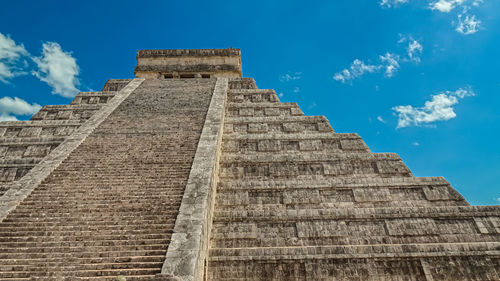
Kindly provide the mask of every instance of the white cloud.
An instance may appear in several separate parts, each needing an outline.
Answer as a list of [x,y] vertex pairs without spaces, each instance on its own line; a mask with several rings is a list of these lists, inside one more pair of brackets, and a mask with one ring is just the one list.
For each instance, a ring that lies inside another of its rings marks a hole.
[[475,15],[470,16],[465,14],[465,19],[463,14],[462,14],[458,16],[458,25],[456,29],[456,31],[463,34],[468,35],[476,33],[479,29],[481,25],[481,21],[476,19]]
[[295,87],[293,90],[293,93],[299,93],[300,92],[300,88],[299,87]]
[[377,120],[383,123],[387,122],[380,116],[377,116]]
[[398,70],[400,66],[399,64],[400,58],[400,56],[396,54],[391,53],[387,53],[384,55],[379,56],[379,57],[381,61],[384,65],[385,71],[385,75],[388,77],[392,77]]
[[413,142],[412,145],[415,146],[420,146],[420,143],[418,142]]
[[18,119],[14,115],[33,115],[41,109],[41,106],[35,103],[31,104],[19,98],[15,97],[14,98],[7,97],[0,98],[0,121],[14,121]]
[[296,72],[292,73],[290,72],[286,74],[280,76],[279,80],[282,82],[287,82],[296,80],[300,80],[302,72]]
[[366,73],[371,73],[375,72],[379,70],[381,66],[375,65],[366,64],[362,61],[358,59],[355,59],[349,68],[350,69],[344,69],[340,72],[336,73],[333,78],[337,81],[339,81],[344,83],[346,82],[354,79],[360,77]]
[[496,201],[500,202],[500,198],[496,198]]
[[22,44],[19,45],[7,35],[0,33],[0,82],[8,83],[8,80],[20,75],[25,74],[25,72],[21,71],[19,66],[17,65],[19,61],[23,56],[27,56],[28,53]]
[[409,2],[409,0],[382,0],[378,3],[382,6],[390,7],[392,6],[396,6],[400,4],[403,4]]
[[446,91],[432,96],[431,100],[425,102],[424,107],[414,107],[410,105],[402,106],[398,106],[391,108],[398,114],[398,123],[397,128],[401,128],[411,126],[411,125],[418,126],[431,123],[438,121],[445,121],[456,117],[453,106],[458,104],[459,100],[467,96],[473,96],[476,94],[470,89],[463,89],[461,88],[455,91]]
[[278,95],[279,98],[282,98],[284,95],[284,93],[280,92]]
[[79,73],[79,68],[76,63],[76,59],[72,57],[71,53],[65,52],[63,51],[58,43],[52,42],[43,43],[43,53],[41,57],[33,58],[38,67],[38,71],[33,71],[33,74],[52,87],[52,94],[58,94],[64,97],[73,97],[80,91],[76,88],[79,84],[79,81],[77,77]]
[[423,51],[423,47],[417,40],[411,39],[408,45],[407,52],[409,59],[418,63],[419,61],[420,63],[420,58],[419,56],[422,52]]
[[387,52],[383,55],[379,55],[377,64],[366,64],[361,60],[355,59],[349,68],[344,69],[333,76],[334,80],[344,83],[349,82],[364,75],[366,73],[377,73],[384,69],[385,77],[392,77],[399,71],[401,62],[409,62],[420,63],[420,58],[419,56],[423,50],[423,46],[416,40],[409,36],[404,36],[400,35],[401,37],[397,44],[408,42],[408,46],[406,49],[407,55],[405,54],[401,55],[396,53]]
[[431,2],[429,5],[430,9],[435,10],[437,10],[441,12],[448,13],[453,10],[456,6],[463,4],[466,1],[464,0],[438,0],[440,1]]

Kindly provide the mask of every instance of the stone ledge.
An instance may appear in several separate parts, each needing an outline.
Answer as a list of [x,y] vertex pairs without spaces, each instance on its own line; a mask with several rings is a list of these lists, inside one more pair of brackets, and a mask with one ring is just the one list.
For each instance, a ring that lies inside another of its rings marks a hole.
[[233,56],[240,57],[241,53],[240,49],[227,48],[229,49],[165,49],[145,50],[141,50],[137,51],[137,58],[144,58],[167,57],[195,56],[200,56],[204,57],[211,56]]
[[277,247],[255,248],[223,248],[210,250],[210,262],[223,261],[239,261],[246,260],[250,261],[263,260],[305,260],[328,259],[365,258],[385,258],[408,257],[425,257],[448,256],[500,256],[500,242],[480,242],[478,243],[460,243],[418,244],[385,245],[337,246],[321,246],[299,247]]

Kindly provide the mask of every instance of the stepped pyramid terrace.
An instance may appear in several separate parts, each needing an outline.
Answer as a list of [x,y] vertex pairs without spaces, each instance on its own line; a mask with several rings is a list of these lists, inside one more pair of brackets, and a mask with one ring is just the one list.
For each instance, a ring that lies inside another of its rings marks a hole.
[[135,78],[107,81],[100,92],[80,92],[69,105],[45,106],[28,121],[0,122],[0,280],[24,281],[67,280],[181,280],[185,281],[288,280],[300,281],[319,280],[376,281],[500,280],[500,206],[472,206],[442,177],[416,178],[396,153],[373,153],[356,133],[336,133],[325,116],[305,116],[297,104],[280,102],[274,90],[259,89],[252,78],[242,78],[240,49],[193,50],[138,50]]

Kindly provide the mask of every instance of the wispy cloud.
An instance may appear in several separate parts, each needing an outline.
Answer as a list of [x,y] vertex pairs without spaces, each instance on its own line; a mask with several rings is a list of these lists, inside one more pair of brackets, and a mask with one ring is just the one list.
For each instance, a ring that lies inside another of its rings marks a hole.
[[300,87],[296,87],[293,89],[293,93],[299,93],[300,91]]
[[[452,25],[455,26],[455,30],[460,33],[466,35],[474,34],[479,31],[482,23],[481,20],[477,19],[475,15],[470,12],[473,9],[480,6],[483,2],[483,0],[427,0],[424,7],[434,11],[453,15],[458,17],[457,21],[452,21]],[[402,0],[381,0],[380,5],[386,7],[394,7],[399,6],[399,4],[407,3],[410,1]]]
[[382,123],[386,123],[386,122],[381,116],[377,116],[377,120]]
[[423,46],[416,40],[410,37],[409,36],[408,41],[409,41],[407,49],[407,54],[409,59],[418,63],[419,61],[420,63],[420,54],[421,54],[423,50]]
[[378,65],[366,64],[362,61],[358,59],[355,59],[349,68],[344,69],[333,76],[334,80],[339,81],[344,83],[353,80],[362,76],[366,73],[373,73],[378,71],[378,70],[382,67]]
[[385,65],[382,66],[385,68],[385,75],[388,77],[392,77],[397,72],[400,67],[399,60],[400,62],[400,56],[396,54],[390,53],[386,53],[386,54],[379,57],[381,62]]
[[391,52],[387,52],[383,55],[379,55],[377,63],[373,64],[367,63],[359,59],[355,59],[348,68],[346,68],[334,74],[333,79],[340,82],[345,83],[351,82],[355,79],[360,77],[367,73],[376,73],[383,71],[386,77],[393,77],[399,70],[402,62],[409,62],[420,63],[420,56],[423,50],[423,46],[416,40],[409,36],[404,36],[400,35],[401,37],[397,44],[407,43],[406,52],[407,53],[399,54]]
[[407,3],[410,1],[408,0],[382,0],[378,3],[382,6],[389,7],[396,6],[402,4]]
[[0,82],[7,83],[11,79],[15,77],[27,73],[22,71],[21,67],[19,65],[21,58],[29,55],[28,53],[22,44],[17,44],[8,34],[7,36],[1,33],[0,34]]
[[437,10],[441,12],[448,13],[454,9],[454,8],[463,4],[467,1],[463,0],[439,0],[437,1],[433,1],[429,4],[429,8],[432,10]]
[[291,81],[300,80],[301,78],[302,72],[289,72],[285,74],[284,74],[279,77],[279,80],[282,82],[287,82]]
[[42,56],[33,58],[38,67],[38,71],[33,71],[33,74],[41,80],[45,82],[52,87],[52,93],[60,95],[64,97],[73,97],[80,91],[76,88],[80,83],[78,78],[79,72],[79,68],[74,57],[73,57],[71,53],[63,51],[58,43],[52,42],[43,43],[43,51]]
[[18,119],[13,115],[32,115],[40,110],[41,106],[35,103],[31,104],[22,99],[15,97],[14,98],[7,97],[0,98],[0,121],[14,121]]
[[470,15],[460,14],[458,17],[458,24],[456,30],[457,31],[465,35],[468,35],[476,33],[479,29],[481,25],[481,21],[476,19],[475,15]]
[[412,145],[415,146],[420,146],[420,143],[418,142],[413,142]]
[[455,91],[447,91],[431,96],[430,100],[426,101],[423,107],[414,107],[410,105],[398,106],[392,108],[398,117],[398,123],[397,128],[402,128],[410,126],[419,126],[436,122],[449,120],[456,117],[453,106],[459,103],[459,99],[469,96],[473,96],[476,94],[470,89],[465,89],[461,88]]

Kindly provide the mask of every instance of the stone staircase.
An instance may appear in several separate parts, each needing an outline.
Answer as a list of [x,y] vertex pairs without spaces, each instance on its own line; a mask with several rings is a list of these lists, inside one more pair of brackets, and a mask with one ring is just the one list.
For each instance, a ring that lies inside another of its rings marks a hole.
[[9,184],[20,179],[45,157],[68,137],[94,114],[98,110],[109,101],[111,100],[116,93],[128,84],[131,80],[126,79],[122,80],[111,80],[107,81],[102,92],[80,92],[69,105],[57,105],[45,106],[28,121],[20,121],[0,122],[0,197],[6,192]]
[[[129,280],[150,280],[155,275],[160,273],[172,232],[215,83],[215,79],[146,80],[127,98],[39,185],[0,223],[0,280],[112,280],[121,275]],[[66,110],[79,109],[90,104],[95,105],[112,97],[110,90],[120,90],[118,86],[108,82],[103,95],[95,93],[80,93]]]
[[244,87],[232,87],[228,95],[219,178],[209,256],[207,280],[468,280],[500,280],[500,209],[489,206],[471,206],[442,178],[414,178],[398,155],[390,153],[372,153],[357,134],[336,134],[323,116],[304,116],[296,103],[281,103],[273,90],[259,90],[248,82]]

